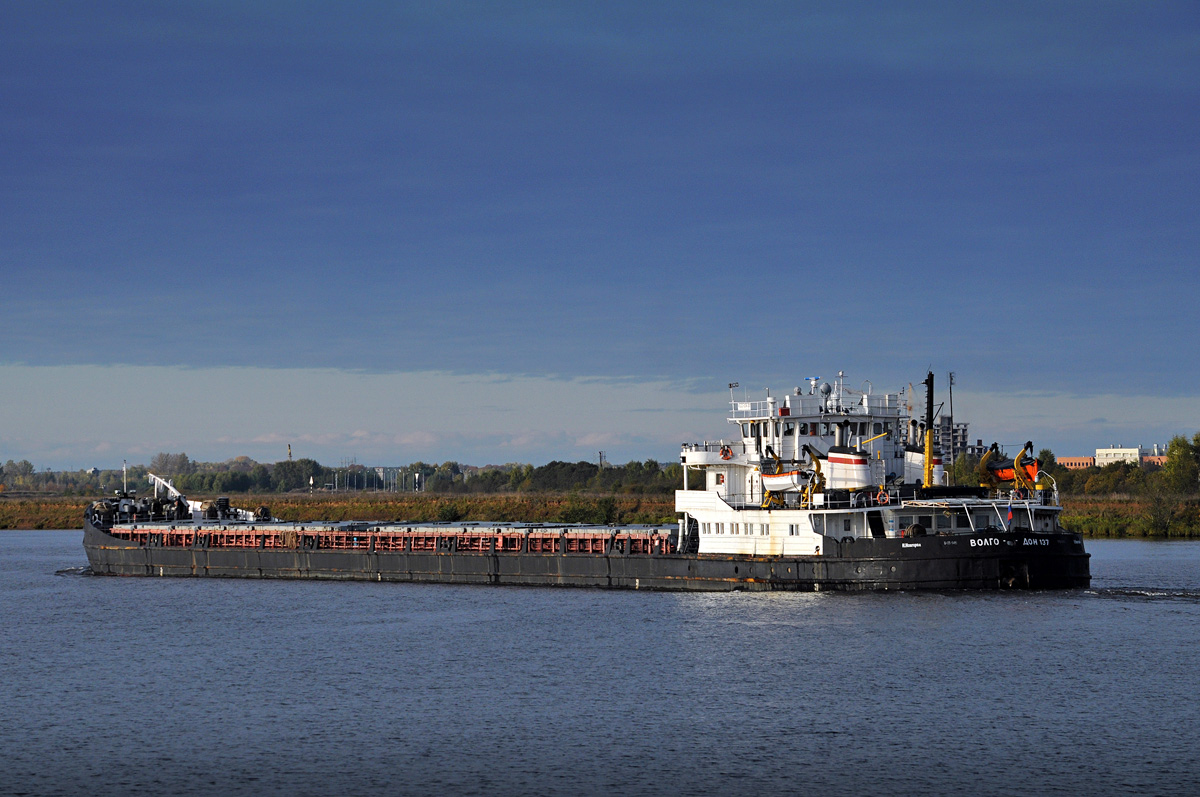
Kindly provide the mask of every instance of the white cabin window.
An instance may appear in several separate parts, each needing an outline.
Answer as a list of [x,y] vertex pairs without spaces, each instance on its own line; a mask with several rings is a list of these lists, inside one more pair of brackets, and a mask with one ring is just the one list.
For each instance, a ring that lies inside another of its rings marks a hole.
[[788,422],[784,424],[783,431],[783,436],[794,436],[795,430],[795,424],[792,422]]
[[770,525],[765,523],[760,525],[760,535],[765,536],[769,535]]
[[745,439],[750,437],[750,423],[742,423],[741,426],[742,430],[742,434]]
[[789,536],[797,536],[799,532],[799,524],[789,524],[788,526]]
[[731,526],[731,535],[739,535],[739,524],[734,522]]
[[725,524],[723,523],[718,523],[717,526],[717,534],[724,534],[724,530]]

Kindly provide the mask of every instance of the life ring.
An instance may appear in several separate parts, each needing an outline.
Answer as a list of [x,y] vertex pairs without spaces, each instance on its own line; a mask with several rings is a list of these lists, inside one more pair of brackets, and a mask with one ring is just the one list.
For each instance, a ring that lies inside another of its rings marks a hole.
[[889,503],[890,499],[889,494],[881,487],[876,496],[876,500],[877,504],[881,505],[885,505]]
[[720,457],[724,460],[730,460],[733,456],[733,452],[729,446],[723,446],[720,450]]

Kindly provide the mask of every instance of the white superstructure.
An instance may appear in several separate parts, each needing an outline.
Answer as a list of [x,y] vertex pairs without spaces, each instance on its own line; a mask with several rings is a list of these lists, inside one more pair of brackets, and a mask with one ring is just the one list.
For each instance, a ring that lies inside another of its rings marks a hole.
[[[676,510],[683,513],[683,540],[698,534],[698,553],[766,555],[820,555],[824,538],[898,537],[907,535],[976,533],[983,529],[1057,531],[1057,495],[1039,482],[1038,489],[982,490],[977,483],[963,490],[948,487],[938,454],[916,444],[926,438],[926,422],[913,419],[911,390],[876,394],[868,381],[858,390],[847,387],[842,372],[830,384],[811,377],[807,390],[798,387],[783,396],[767,394],[759,400],[737,400],[732,389],[729,421],[737,430],[732,439],[684,445],[681,454],[686,489],[676,492]],[[932,416],[932,397],[926,397],[927,416]],[[930,451],[932,467],[925,471],[926,450]],[[697,478],[703,479],[703,489],[693,489]]]

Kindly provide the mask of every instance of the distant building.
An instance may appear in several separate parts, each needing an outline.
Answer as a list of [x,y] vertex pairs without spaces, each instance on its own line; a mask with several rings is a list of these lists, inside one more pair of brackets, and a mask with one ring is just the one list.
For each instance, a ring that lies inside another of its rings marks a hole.
[[966,446],[965,453],[974,458],[979,459],[986,453],[989,447],[984,444],[982,439],[977,439],[976,443]]
[[942,452],[943,458],[946,463],[952,463],[959,454],[969,453],[968,436],[969,424],[965,422],[959,423],[954,422],[952,416],[942,415],[936,419],[934,426],[934,439],[935,447]]
[[1094,466],[1102,467],[1112,464],[1122,462],[1133,464],[1154,464],[1160,466],[1165,465],[1167,458],[1165,454],[1166,447],[1155,444],[1149,449],[1145,449],[1140,446],[1132,448],[1117,446],[1096,449],[1096,455],[1092,457],[1057,457],[1057,463],[1070,470],[1085,469]]
[[1144,453],[1140,446],[1132,448],[1114,446],[1109,448],[1097,448],[1095,455],[1095,464],[1101,468],[1111,464],[1122,462],[1139,464]]

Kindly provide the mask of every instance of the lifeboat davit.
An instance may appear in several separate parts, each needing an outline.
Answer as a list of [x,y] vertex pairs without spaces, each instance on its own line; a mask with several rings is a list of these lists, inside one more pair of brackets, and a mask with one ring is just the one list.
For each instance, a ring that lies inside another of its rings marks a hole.
[[1029,441],[1015,459],[1000,458],[997,444],[993,443],[981,460],[978,467],[980,475],[985,479],[989,476],[997,483],[1013,482],[1019,484],[1031,485],[1036,482],[1041,465],[1040,461],[1032,457],[1033,442]]

